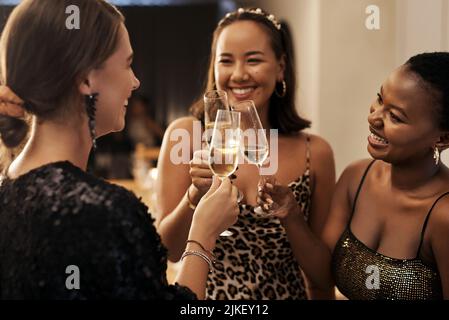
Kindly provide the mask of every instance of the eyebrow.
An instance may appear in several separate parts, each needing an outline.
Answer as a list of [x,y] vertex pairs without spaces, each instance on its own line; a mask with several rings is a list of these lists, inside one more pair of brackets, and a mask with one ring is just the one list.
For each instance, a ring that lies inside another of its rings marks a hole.
[[[263,55],[265,54],[261,51],[251,51],[247,52],[243,55],[246,56],[259,55]],[[234,56],[230,53],[222,53],[221,52],[220,57],[231,57]]]
[[[397,106],[392,104],[389,104],[390,107],[394,109],[399,111],[407,120],[408,118],[408,117],[404,110],[403,109],[403,108]],[[383,100],[383,86],[381,86],[380,89],[380,94]]]

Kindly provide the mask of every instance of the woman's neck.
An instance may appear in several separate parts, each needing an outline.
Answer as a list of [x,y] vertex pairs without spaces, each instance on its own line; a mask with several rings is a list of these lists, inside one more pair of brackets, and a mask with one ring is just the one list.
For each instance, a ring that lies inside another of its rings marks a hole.
[[412,162],[404,164],[397,165],[391,164],[391,182],[393,187],[397,189],[404,190],[414,190],[419,189],[424,186],[437,175],[443,165],[444,164],[435,165],[434,158],[430,154],[424,157],[421,161]]
[[31,130],[30,138],[22,151],[11,164],[8,171],[9,178],[15,178],[31,170],[50,163],[61,161],[69,161],[76,166],[86,171],[89,154],[91,149],[92,143],[87,126],[87,121],[79,121],[76,123],[45,121],[41,123],[34,121]]

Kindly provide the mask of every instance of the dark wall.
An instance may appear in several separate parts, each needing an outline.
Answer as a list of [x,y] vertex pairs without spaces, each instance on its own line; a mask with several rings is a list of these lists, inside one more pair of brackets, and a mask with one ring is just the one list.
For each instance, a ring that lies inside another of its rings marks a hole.
[[217,6],[213,4],[172,7],[126,7],[121,8],[126,18],[126,23],[135,53],[133,68],[141,83],[141,87],[138,92],[149,96],[154,108],[154,115],[157,121],[165,125],[177,117],[188,114],[188,107],[200,93],[207,70],[211,37],[217,22]]
[[[218,20],[219,7],[215,2],[195,5],[177,6],[120,7],[125,17],[135,55],[133,68],[141,83],[140,89],[136,92],[149,97],[153,107],[150,112],[157,121],[164,126],[176,118],[188,114],[188,107],[200,93],[207,69],[209,49],[212,33]],[[0,6],[0,29],[2,30],[11,11],[12,6]]]

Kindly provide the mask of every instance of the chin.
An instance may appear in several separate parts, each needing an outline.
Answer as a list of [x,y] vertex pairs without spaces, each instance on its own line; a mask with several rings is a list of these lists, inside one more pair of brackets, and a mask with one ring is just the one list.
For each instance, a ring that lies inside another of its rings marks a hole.
[[383,161],[387,163],[391,163],[391,159],[389,158],[388,154],[381,152],[378,151],[374,149],[368,145],[367,150],[371,157],[375,160],[379,160]]
[[373,159],[379,160],[383,160],[383,156],[377,151],[368,144],[367,149],[368,152]]

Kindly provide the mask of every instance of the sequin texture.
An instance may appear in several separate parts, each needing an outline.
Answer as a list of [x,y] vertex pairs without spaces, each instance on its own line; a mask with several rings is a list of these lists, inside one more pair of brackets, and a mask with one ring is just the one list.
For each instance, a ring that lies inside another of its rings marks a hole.
[[[346,229],[334,249],[332,267],[335,281],[338,288],[348,299],[363,300],[372,299],[395,300],[412,300],[443,299],[440,277],[438,271],[434,268],[425,264],[420,258],[410,259],[397,259],[386,256],[376,252],[367,247],[354,236],[348,227]],[[379,278],[378,287],[374,286],[371,276],[375,275],[370,266],[374,266],[378,268],[378,272]]]
[[[162,245],[146,206],[142,203],[130,192],[125,189],[94,177],[86,173],[68,162],[56,162],[33,170],[13,180],[4,177],[0,189],[0,295],[0,299],[192,299],[196,297],[189,289],[176,285],[168,285],[166,278],[167,257],[166,250]],[[80,274],[80,290],[69,290],[66,286],[66,281],[70,274],[66,273],[66,268],[71,265],[78,266]]]

